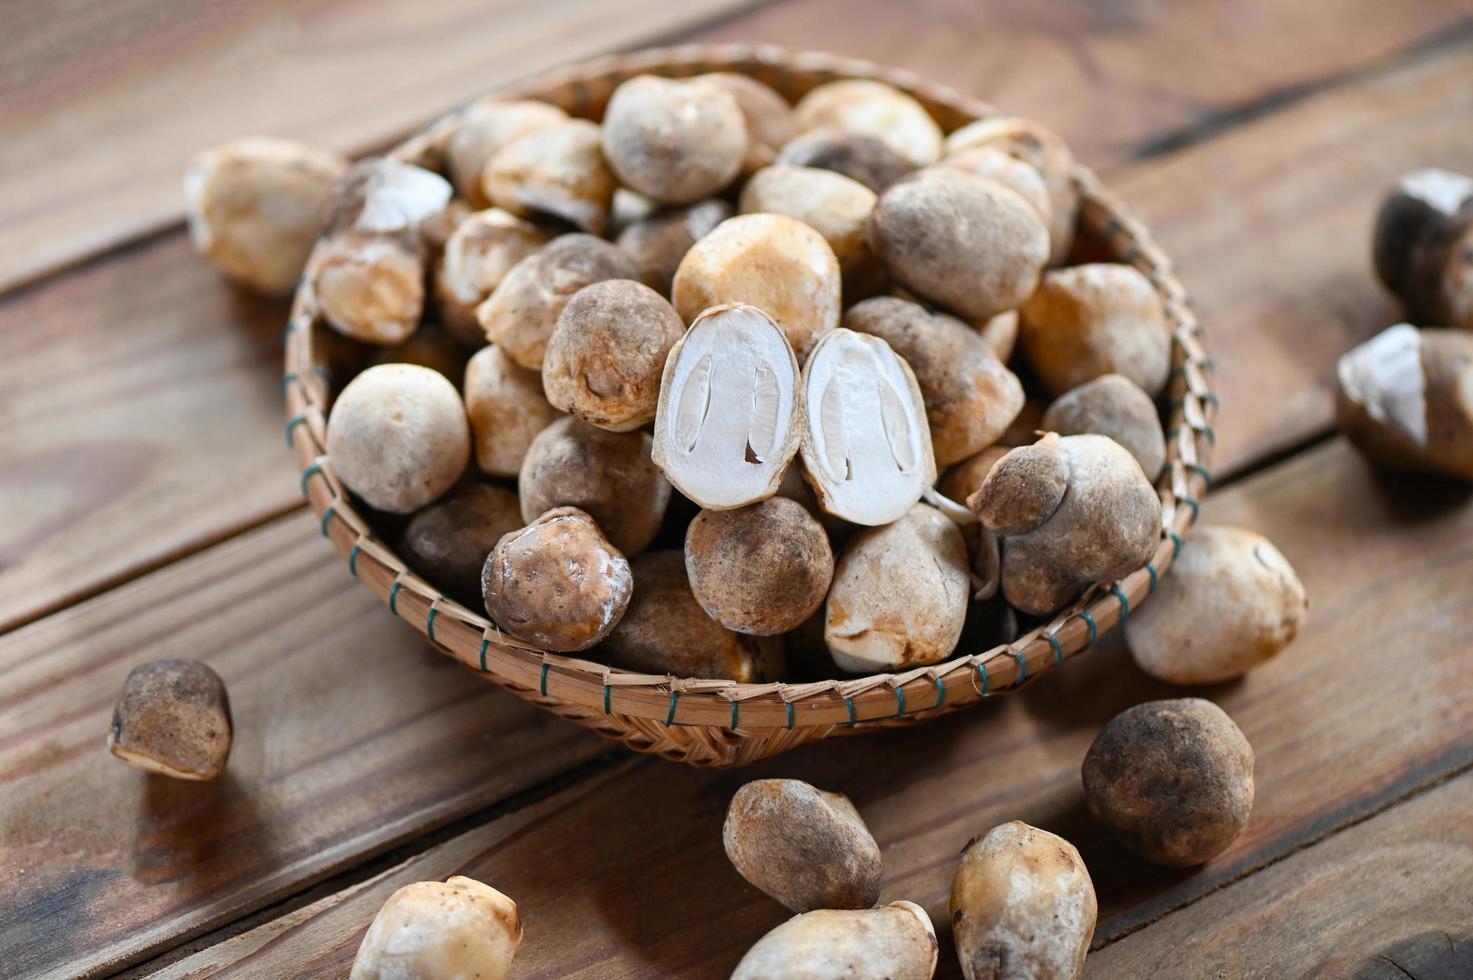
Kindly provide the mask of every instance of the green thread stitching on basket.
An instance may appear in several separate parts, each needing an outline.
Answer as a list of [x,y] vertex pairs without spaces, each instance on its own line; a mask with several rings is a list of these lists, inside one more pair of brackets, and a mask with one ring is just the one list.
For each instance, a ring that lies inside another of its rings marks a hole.
[[1199,516],[1199,505],[1197,500],[1191,496],[1182,495],[1178,499],[1183,503],[1191,507],[1192,513],[1190,524],[1195,525]]
[[296,426],[306,423],[307,418],[305,413],[298,413],[289,420],[286,426],[285,435],[288,448],[294,448],[294,430]]
[[976,666],[981,679],[981,689],[980,696],[984,697],[988,696],[990,684],[988,673],[985,663],[978,663]]
[[1063,658],[1063,653],[1061,645],[1055,636],[1051,634],[1046,637],[1054,652],[1054,666],[1059,665]]
[[487,659],[487,652],[489,644],[489,639],[484,637],[480,646],[479,656],[480,660],[480,668],[482,672],[488,672]]
[[737,729],[739,720],[739,702],[734,699],[731,703],[731,715],[730,728],[734,730]]
[[298,376],[297,372],[284,372],[281,384],[281,393],[284,397],[287,389],[290,384],[297,380]]
[[1128,618],[1130,614],[1130,605],[1127,597],[1118,584],[1112,588],[1112,592],[1120,603],[1121,609],[1120,622],[1123,624]]
[[547,685],[550,664],[544,661],[541,672],[540,685],[540,692],[543,697],[548,696]]
[[329,505],[324,512],[320,526],[321,533],[323,537],[329,537],[329,524],[335,513],[335,507]]
[[434,628],[434,622],[439,611],[433,607],[429,610],[426,622],[426,626],[427,636],[431,643],[435,643]]
[[1096,621],[1090,612],[1086,610],[1081,610],[1080,615],[1087,623],[1089,630],[1089,638],[1088,643],[1093,644],[1097,641],[1098,635],[1098,629]]
[[894,717],[899,717],[905,714],[905,696],[902,686],[896,686],[895,691],[897,698],[897,708]]
[[[308,496],[308,482],[313,475],[322,475],[321,465],[321,461],[319,460],[310,464],[303,470],[300,481],[301,491],[304,497]],[[325,474],[322,478],[326,479]]]
[[1206,490],[1211,491],[1212,487],[1212,478],[1210,472],[1201,464],[1196,463],[1188,465],[1188,469],[1198,474],[1202,479]]
[[790,731],[794,726],[794,711],[793,702],[789,701],[786,704],[787,721],[786,728]]
[[667,725],[673,725],[676,712],[679,694],[677,691],[672,690],[668,713],[665,723]]
[[1021,653],[1017,651],[1010,651],[1018,666],[1019,670],[1019,676],[1016,683],[1023,684],[1027,678],[1027,667],[1026,662]]
[[395,581],[390,589],[388,605],[392,614],[397,616],[396,604],[397,600],[397,596],[402,586],[401,582]]
[[1148,563],[1146,567],[1148,571],[1150,579],[1150,584],[1148,590],[1148,594],[1153,593],[1157,587],[1159,579],[1159,575],[1153,561]]
[[603,686],[603,706],[606,714],[611,714],[611,687],[606,682]]
[[1172,531],[1168,534],[1173,543],[1173,562],[1178,557],[1182,544],[1182,539],[1179,533]]
[[945,692],[944,685],[939,675],[935,675],[933,679],[936,685],[937,691],[937,701],[933,709],[939,709],[943,707],[945,698]]
[[850,719],[848,724],[851,726],[858,724],[856,708],[852,697],[846,695],[843,699],[845,701]]
[[355,543],[350,552],[348,560],[348,564],[350,575],[356,579],[357,575],[356,568],[356,562],[358,557],[362,550],[360,545]]

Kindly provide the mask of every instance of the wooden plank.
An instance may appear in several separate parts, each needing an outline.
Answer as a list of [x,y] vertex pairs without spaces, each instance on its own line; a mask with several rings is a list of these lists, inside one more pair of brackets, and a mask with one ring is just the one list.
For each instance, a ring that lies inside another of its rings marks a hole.
[[649,42],[750,5],[753,0],[564,0],[456,0],[428,5],[391,0],[317,0],[309,4],[262,0],[223,4],[194,0],[119,0],[102,5],[82,0],[59,0],[9,12],[6,62],[0,71],[0,139],[6,147],[0,173],[0,291],[181,218],[179,180],[187,156],[226,139],[251,132],[293,137],[349,152],[361,152],[413,129],[438,112],[509,81],[558,64]]
[[[0,961],[7,976],[88,974],[121,966],[277,900],[366,857],[527,789],[609,749],[608,742],[515,699],[427,648],[421,636],[390,618],[318,537],[312,516],[299,512],[0,639],[0,876]],[[144,660],[170,656],[201,657],[227,681],[235,722],[234,746],[226,774],[216,783],[191,785],[141,773],[119,763],[103,748],[113,701],[128,670]]]
[[1473,775],[1466,774],[1271,866],[1093,954],[1087,962],[1087,977],[1233,977],[1354,976],[1368,980],[1451,980],[1473,976],[1473,820]]
[[[15,431],[0,443],[0,509],[29,518],[0,524],[0,631],[288,509],[300,498],[280,436],[278,345],[284,305],[242,297],[217,280],[177,233],[144,242],[115,257],[0,300],[0,395]],[[1225,402],[1217,461],[1219,472],[1233,470],[1328,427],[1330,367],[1340,352],[1396,315],[1368,271],[1369,224],[1379,192],[1399,171],[1431,162],[1473,170],[1473,90],[1463,82],[1473,73],[1473,44],[1466,43],[1425,62],[1332,90],[1258,123],[1166,158],[1126,169],[1112,180],[1172,251],[1204,310]]]
[[1181,693],[1145,678],[1114,643],[998,704],[902,731],[829,741],[742,772],[710,774],[651,761],[586,795],[579,788],[549,800],[547,815],[510,833],[494,821],[417,857],[387,883],[329,903],[321,920],[306,910],[287,927],[237,943],[249,956],[214,950],[177,964],[180,976],[271,977],[309,955],[315,971],[342,973],[390,884],[462,873],[482,878],[518,899],[528,933],[517,971],[525,977],[725,977],[748,945],[785,917],[784,911],[741,881],[721,852],[720,829],[725,803],[743,780],[792,775],[850,794],[881,844],[887,871],[881,898],[920,901],[935,920],[942,940],[942,976],[956,976],[945,906],[958,851],[971,835],[1014,817],[1063,833],[1080,847],[1100,893],[1102,944],[1200,898],[1473,763],[1473,668],[1463,640],[1473,624],[1473,505],[1464,494],[1375,477],[1338,441],[1257,475],[1208,502],[1208,519],[1257,526],[1276,540],[1301,572],[1312,598],[1312,620],[1289,651],[1240,682],[1206,691],[1234,716],[1256,748],[1258,793],[1253,817],[1244,835],[1225,854],[1194,874],[1152,868],[1127,853],[1086,816],[1077,767],[1101,723],[1131,703]]

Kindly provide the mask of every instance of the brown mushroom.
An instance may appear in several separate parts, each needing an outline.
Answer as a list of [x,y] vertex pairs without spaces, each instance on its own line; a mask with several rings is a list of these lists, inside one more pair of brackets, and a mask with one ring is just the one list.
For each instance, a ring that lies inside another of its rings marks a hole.
[[485,559],[504,535],[521,527],[524,523],[516,493],[501,487],[482,484],[472,484],[417,512],[408,523],[400,543],[400,552],[408,565],[427,580],[459,600],[478,596]]
[[1374,235],[1374,263],[1380,279],[1406,304],[1408,315],[1417,323],[1473,329],[1473,177],[1429,167],[1406,174],[1387,195],[1380,208]]
[[867,79],[845,79],[822,84],[809,91],[794,107],[798,124],[803,131],[824,127],[834,127],[855,134],[879,139],[915,166],[927,166],[940,158],[942,147],[942,135],[938,126],[918,101],[890,85]]
[[1128,378],[1118,374],[1106,374],[1073,389],[1054,401],[1043,416],[1042,429],[1063,435],[1096,434],[1107,436],[1128,450],[1136,459],[1147,478],[1154,481],[1165,465],[1166,447],[1159,415],[1150,397]]
[[782,147],[774,162],[780,165],[804,166],[837,172],[862,184],[877,193],[915,169],[915,165],[877,137],[857,134],[833,127],[820,127],[798,135]]
[[675,272],[692,245],[734,214],[732,206],[724,200],[711,199],[687,206],[655,212],[628,222],[618,234],[617,242],[620,248],[629,253],[642,267],[641,281],[664,295],[670,295]]
[[225,768],[231,748],[233,726],[227,690],[218,674],[203,662],[185,659],[159,659],[142,664],[130,670],[114,710],[107,742],[111,753],[133,767],[179,779],[200,781],[216,779]]

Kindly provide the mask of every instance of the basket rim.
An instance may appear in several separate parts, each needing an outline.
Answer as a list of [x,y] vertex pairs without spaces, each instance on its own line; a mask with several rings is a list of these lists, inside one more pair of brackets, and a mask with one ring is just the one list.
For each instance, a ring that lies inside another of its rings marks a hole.
[[[692,726],[759,735],[785,730],[843,726],[863,729],[917,721],[1015,690],[1090,648],[1101,635],[1129,617],[1168,571],[1209,487],[1217,399],[1203,330],[1170,261],[1149,234],[1088,168],[1076,163],[1073,175],[1081,193],[1079,226],[1095,235],[1118,260],[1141,270],[1161,296],[1173,337],[1167,425],[1167,464],[1155,485],[1163,503],[1161,536],[1151,562],[1117,582],[1096,584],[1052,619],[1010,643],[911,670],[797,684],[782,682],[758,684],[643,674],[538,649],[501,632],[491,620],[437,591],[375,536],[331,468],[324,435],[332,380],[315,356],[314,334],[322,328],[308,275],[299,282],[286,329],[283,384],[287,443],[299,465],[301,488],[327,537],[347,562],[349,571],[439,650],[532,701],[593,716],[627,716],[673,727]],[[645,72],[676,75],[736,70],[787,91],[839,78],[872,78],[891,84],[918,98],[948,131],[976,118],[999,114],[991,105],[903,70],[819,52],[794,52],[772,45],[727,44],[667,47],[606,56],[553,70],[495,91],[496,96],[534,98],[587,109],[625,78]],[[428,150],[432,126],[389,151],[403,159],[421,159]]]

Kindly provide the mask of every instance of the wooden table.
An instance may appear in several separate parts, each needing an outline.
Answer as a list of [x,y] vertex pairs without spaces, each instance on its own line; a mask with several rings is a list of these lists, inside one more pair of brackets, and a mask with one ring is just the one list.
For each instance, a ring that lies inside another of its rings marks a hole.
[[[1331,429],[1331,369],[1338,353],[1399,317],[1369,272],[1369,229],[1379,193],[1400,172],[1424,164],[1473,171],[1473,7],[1465,0],[1182,0],[1176,3],[1001,0],[786,0],[761,6],[737,0],[449,0],[432,6],[375,0],[53,2],[11,8],[0,68],[0,694],[0,975],[341,976],[381,900],[401,883],[468,872],[515,896],[527,927],[517,977],[718,977],[786,913],[740,879],[721,854],[719,823],[733,788],[756,775],[799,776],[851,795],[885,851],[885,897],[923,902],[943,933],[940,976],[955,977],[945,901],[958,850],[971,835],[1014,817],[1060,832],[1080,846],[1101,897],[1091,976],[1473,977],[1473,504],[1461,489],[1373,474]],[[743,772],[713,774],[633,756],[488,686],[432,652],[346,575],[306,512],[282,437],[279,341],[285,306],[233,292],[193,255],[181,226],[178,175],[187,153],[242,131],[299,135],[355,152],[380,146],[441,108],[548,64],[669,39],[770,41],[900,64],[1053,125],[1157,233],[1197,300],[1211,340],[1222,400],[1215,487],[1203,519],[1252,526],[1273,537],[1300,571],[1312,598],[1311,622],[1291,649],[1241,682],[1205,691],[1235,717],[1257,750],[1258,795],[1250,827],[1228,852],[1194,873],[1150,868],[1121,849],[1084,814],[1077,767],[1098,726],[1128,704],[1175,693],[1141,675],[1115,641],[1017,696],[907,731],[826,742]],[[172,654],[205,658],[228,681],[238,730],[227,776],[206,786],[148,778],[113,761],[102,747],[112,700],[132,664]]]

